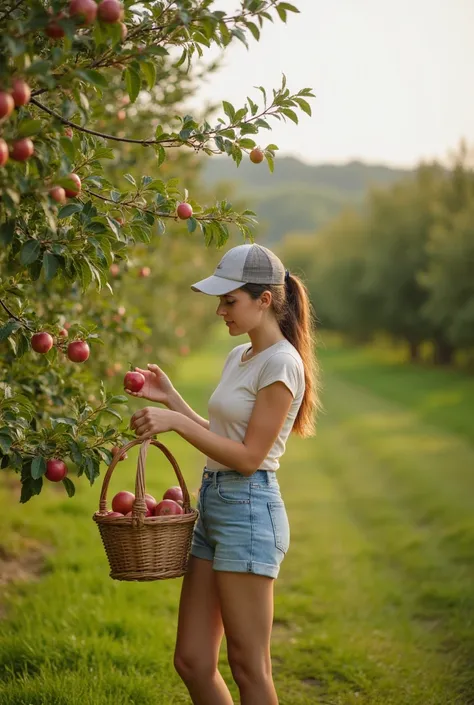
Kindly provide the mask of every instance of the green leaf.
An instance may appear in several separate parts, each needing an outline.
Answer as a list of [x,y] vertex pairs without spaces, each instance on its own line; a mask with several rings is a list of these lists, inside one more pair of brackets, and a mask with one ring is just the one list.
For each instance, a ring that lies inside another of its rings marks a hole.
[[43,266],[45,273],[45,280],[49,281],[53,279],[59,267],[60,263],[58,259],[50,252],[45,252],[43,258]]
[[20,256],[20,260],[21,264],[25,265],[29,265],[36,261],[40,254],[41,249],[40,244],[37,240],[29,240],[23,245]]
[[129,400],[127,396],[123,395],[115,395],[110,398],[109,398],[107,402],[108,404],[119,403],[121,404],[128,403]]
[[0,243],[6,246],[10,245],[12,241],[14,236],[16,220],[10,220],[6,221],[0,225]]
[[42,487],[43,481],[42,477],[35,479],[31,477],[26,477],[22,482],[21,494],[20,499],[20,503],[26,503],[32,496],[40,494]]
[[166,153],[164,147],[160,145],[155,145],[155,151],[158,157],[157,164],[158,167],[162,165],[166,158]]
[[75,149],[73,140],[71,138],[62,136],[60,139],[60,143],[61,147],[68,158],[74,163],[75,157]]
[[288,108],[282,108],[281,107],[280,112],[289,118],[296,124],[298,124],[298,118],[295,112],[292,110]]
[[189,233],[191,233],[195,231],[197,226],[197,220],[194,218],[192,217],[188,219],[187,224],[187,228]]
[[294,97],[294,101],[298,103],[298,104],[304,112],[310,116],[312,115],[311,107],[307,101],[300,97]]
[[62,219],[70,216],[83,210],[83,204],[79,203],[72,203],[66,205],[62,207],[58,213],[58,219]]
[[253,23],[249,21],[245,23],[247,27],[251,32],[255,39],[258,41],[260,37],[260,32],[257,26]]
[[29,120],[24,120],[20,122],[16,137],[29,137],[37,134],[42,130],[43,124],[41,120],[37,119],[33,119]]
[[49,61],[40,60],[33,63],[26,69],[25,74],[39,74],[48,75],[51,71],[51,65]]
[[156,82],[156,65],[152,62],[145,61],[140,64],[141,73],[150,89],[153,88]]
[[137,186],[136,182],[134,178],[131,174],[128,173],[123,175],[123,178],[136,187]]
[[225,113],[229,118],[232,122],[235,115],[235,110],[231,103],[227,101],[222,101],[223,108]]
[[91,84],[101,88],[108,88],[109,83],[103,74],[96,70],[92,69],[78,69],[74,73],[85,81]]
[[117,418],[121,421],[122,421],[122,416],[114,409],[107,407],[100,413],[109,413]]
[[0,449],[3,454],[5,454],[9,451],[13,441],[9,436],[4,435],[0,435]]
[[73,482],[67,477],[64,477],[62,480],[64,486],[69,497],[73,497],[75,493],[75,486]]
[[33,479],[37,479],[44,475],[46,471],[46,467],[47,467],[45,459],[41,456],[36,456],[33,460],[31,466],[31,475]]
[[248,138],[244,138],[239,140],[239,146],[245,149],[253,149],[256,145],[256,143],[252,140]]
[[131,67],[127,67],[123,73],[123,77],[125,81],[126,89],[132,103],[135,102],[140,90],[141,86],[141,79],[140,75],[136,70]]
[[295,13],[300,13],[300,10],[296,7],[286,2],[281,2],[280,4],[279,2],[279,7],[285,10]]
[[273,173],[274,171],[274,162],[273,157],[272,157],[267,153],[265,153],[265,157],[267,161],[269,168],[270,172]]

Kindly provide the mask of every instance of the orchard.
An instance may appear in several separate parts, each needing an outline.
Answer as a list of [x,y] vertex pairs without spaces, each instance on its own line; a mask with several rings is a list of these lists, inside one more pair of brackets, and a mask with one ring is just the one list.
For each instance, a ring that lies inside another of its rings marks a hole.
[[[284,77],[278,89],[256,88],[241,107],[223,100],[217,114],[177,114],[200,80],[196,60],[205,60],[208,47],[257,41],[266,24],[298,11],[292,4],[270,0],[242,0],[234,14],[215,8],[212,0],[189,0],[146,2],[96,0],[7,0],[0,9],[0,346],[0,464],[3,471],[19,473],[22,503],[41,492],[44,483],[62,483],[69,497],[75,495],[74,479],[84,475],[92,485],[126,440],[134,437],[123,421],[128,400],[113,377],[143,347],[152,358],[171,361],[194,342],[190,337],[177,341],[174,331],[183,324],[179,314],[187,315],[186,336],[206,318],[199,301],[187,302],[180,312],[177,291],[185,285],[169,274],[178,261],[188,282],[207,270],[214,251],[226,243],[232,229],[251,240],[256,218],[252,211],[236,212],[228,201],[203,202],[196,174],[203,159],[224,154],[238,165],[244,158],[273,167],[277,145],[260,146],[274,119],[298,122],[298,112],[311,113],[308,87],[292,94]],[[149,304],[152,289],[168,304],[157,316]],[[112,370],[110,390],[104,383]],[[147,360],[137,359],[132,363],[143,366]],[[172,496],[161,501],[177,503]],[[141,382],[132,376],[131,385]]]

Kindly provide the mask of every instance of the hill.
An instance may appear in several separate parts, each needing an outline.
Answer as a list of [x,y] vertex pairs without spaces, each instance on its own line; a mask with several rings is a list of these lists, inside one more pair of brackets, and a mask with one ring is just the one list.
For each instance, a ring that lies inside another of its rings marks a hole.
[[259,219],[259,239],[272,243],[278,242],[289,232],[313,234],[348,206],[359,207],[372,186],[382,187],[387,186],[413,173],[409,170],[392,168],[382,165],[371,165],[356,161],[341,165],[330,164],[308,165],[292,157],[282,157],[275,160],[275,172],[271,174],[265,164],[257,166],[246,160],[237,168],[234,162],[227,158],[206,159],[203,168],[203,175],[206,186],[220,185],[220,195],[246,202],[245,206],[256,211]]

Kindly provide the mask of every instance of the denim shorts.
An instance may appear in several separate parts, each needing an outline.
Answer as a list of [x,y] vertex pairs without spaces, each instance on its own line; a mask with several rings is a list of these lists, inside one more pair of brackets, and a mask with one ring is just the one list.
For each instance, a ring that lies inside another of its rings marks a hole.
[[197,506],[199,515],[195,525],[191,549],[191,554],[202,559],[212,560],[214,570],[252,573],[274,578],[278,576],[280,565],[289,547],[290,531],[288,519],[275,471],[257,470],[250,476],[245,476],[234,470],[209,472],[204,468]]

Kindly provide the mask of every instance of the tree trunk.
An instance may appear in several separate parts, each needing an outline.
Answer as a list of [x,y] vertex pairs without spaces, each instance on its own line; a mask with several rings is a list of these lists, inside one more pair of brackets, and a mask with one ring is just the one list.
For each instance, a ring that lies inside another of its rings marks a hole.
[[455,351],[453,346],[444,340],[436,340],[435,343],[434,360],[435,364],[440,365],[449,365],[452,363],[453,357]]
[[420,353],[419,346],[419,342],[409,341],[410,361],[414,363],[419,361]]

